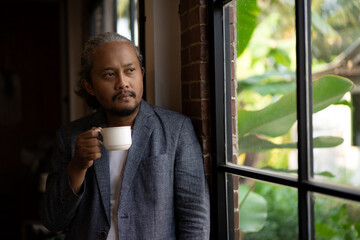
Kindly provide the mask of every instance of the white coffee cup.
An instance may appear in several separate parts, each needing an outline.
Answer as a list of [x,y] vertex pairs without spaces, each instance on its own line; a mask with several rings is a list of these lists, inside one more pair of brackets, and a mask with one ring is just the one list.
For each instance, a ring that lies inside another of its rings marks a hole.
[[103,139],[103,140],[99,142],[108,150],[110,151],[125,150],[129,149],[132,143],[131,132],[131,126],[123,126],[119,127],[111,127],[99,129],[95,129],[102,135]]

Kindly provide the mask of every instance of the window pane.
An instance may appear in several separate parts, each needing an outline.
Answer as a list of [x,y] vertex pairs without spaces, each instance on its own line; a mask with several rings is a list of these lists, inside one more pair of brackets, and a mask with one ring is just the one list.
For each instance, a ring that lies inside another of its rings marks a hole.
[[137,10],[137,0],[117,0],[117,32],[122,35],[133,41],[134,41],[135,45],[138,45],[138,31]]
[[314,194],[315,204],[315,232],[316,240],[341,239],[360,239],[360,204],[358,203],[343,200],[343,199],[334,198],[325,196],[326,195]]
[[228,199],[234,199],[234,224],[234,239],[250,240],[279,239],[298,239],[297,191],[291,188],[262,182],[257,181],[232,175],[229,176],[232,176],[234,192],[233,191],[234,196]]
[[[360,61],[360,6],[358,1],[348,0],[322,0],[320,1],[312,1],[312,52],[313,92],[313,107],[314,111],[313,120],[314,154],[314,178],[323,181],[359,187],[360,183],[360,130],[359,126],[360,92],[360,73],[359,69]],[[349,80],[332,77],[323,77],[330,74],[345,77]]]
[[237,0],[226,6],[224,10],[225,19],[229,17],[229,23],[224,22],[226,44],[225,49],[226,65],[234,63],[234,67],[227,67],[226,76],[228,81],[233,81],[231,91],[226,93],[228,98],[231,93],[233,118],[232,126],[233,138],[233,159],[229,160],[236,164],[279,171],[287,173],[297,173],[296,85],[296,45],[294,0],[264,1]]

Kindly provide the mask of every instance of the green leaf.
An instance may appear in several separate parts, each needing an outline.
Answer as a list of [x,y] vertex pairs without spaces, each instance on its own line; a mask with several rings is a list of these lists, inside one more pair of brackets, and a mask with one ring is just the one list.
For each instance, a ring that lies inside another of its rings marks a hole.
[[360,223],[356,223],[355,222],[354,227],[358,234],[359,237],[360,235]]
[[[248,111],[243,109],[238,111],[238,126],[239,140],[246,134],[251,133],[256,133],[274,137],[280,136],[288,132],[297,119],[296,100],[296,92],[295,90],[285,95],[276,102],[260,110],[254,111]],[[313,86],[313,112],[317,112],[340,100],[346,92],[350,91],[355,86],[349,79],[338,76],[328,75],[327,76],[323,76],[312,82]]]
[[[286,143],[278,144],[271,141],[260,136],[254,134],[250,134],[239,140],[238,144],[239,148],[239,154],[247,152],[262,152],[267,151],[273,149],[278,149],[297,148],[297,142],[290,143]],[[313,148],[326,148],[335,147],[343,143],[343,138],[339,137],[331,136],[320,136],[313,139]]]
[[330,238],[336,235],[336,233],[332,228],[327,226],[327,225],[320,223],[316,223],[315,225],[316,235],[317,237],[321,237],[323,239],[332,239]]
[[344,99],[341,100],[333,104],[336,105],[343,105],[348,106],[351,110],[353,108],[352,104],[350,104],[352,103]]
[[270,83],[258,85],[254,85],[248,88],[248,89],[258,93],[262,95],[263,96],[265,96],[269,94],[273,95],[280,94],[285,94],[289,92],[290,92],[296,88],[296,83],[294,82],[272,82]]
[[238,0],[236,2],[237,20],[236,24],[237,40],[237,55],[238,57],[243,53],[246,48],[257,25],[257,17],[261,11],[257,5],[257,0]]
[[[260,169],[273,171],[275,172],[288,173],[292,173],[297,174],[298,172],[298,170],[296,169],[288,169],[280,168],[282,169],[271,167],[272,166],[267,166]],[[324,171],[320,172],[314,173],[314,175],[319,176],[321,176],[331,178],[335,177],[335,175],[328,171]]]
[[285,51],[279,48],[273,48],[275,49],[271,49],[269,53],[269,56],[273,57],[277,63],[279,63],[288,68],[290,68],[291,62],[291,60],[288,53]]
[[260,195],[251,191],[250,187],[246,185],[240,185],[238,194],[239,198],[239,203],[243,203],[239,207],[239,227],[241,231],[246,232],[256,232],[262,229],[266,221],[267,217],[267,203],[265,199]]
[[[264,90],[268,87],[272,88],[277,87],[277,89],[271,89],[269,94],[284,94],[289,92],[295,89],[296,85],[295,81],[296,77],[294,72],[286,71],[266,71],[264,74],[252,76],[241,80],[238,80],[238,84],[237,89],[238,93],[246,89],[250,89],[259,93],[265,96],[266,90]],[[261,89],[259,91],[256,89]],[[274,84],[273,86],[270,84]],[[278,84],[278,86],[275,85]]]

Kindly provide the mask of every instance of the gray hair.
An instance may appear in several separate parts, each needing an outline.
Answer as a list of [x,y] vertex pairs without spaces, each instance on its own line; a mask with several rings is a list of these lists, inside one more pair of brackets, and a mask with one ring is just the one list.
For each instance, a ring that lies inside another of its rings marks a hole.
[[81,56],[81,65],[80,78],[78,84],[78,89],[76,92],[79,96],[85,99],[89,107],[97,109],[100,105],[95,97],[87,93],[85,89],[83,89],[81,82],[83,79],[91,83],[90,71],[91,71],[93,64],[93,54],[95,49],[107,43],[112,42],[126,42],[133,46],[136,52],[137,57],[141,68],[143,67],[143,58],[139,50],[132,41],[125,37],[117,33],[113,32],[105,32],[97,35],[91,38],[85,43]]

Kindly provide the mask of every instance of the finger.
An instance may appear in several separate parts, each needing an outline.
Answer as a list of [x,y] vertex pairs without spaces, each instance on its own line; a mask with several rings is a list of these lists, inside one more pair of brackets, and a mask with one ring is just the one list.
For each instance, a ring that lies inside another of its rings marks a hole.
[[89,138],[87,139],[79,139],[78,141],[78,145],[79,147],[83,147],[85,148],[87,147],[100,146],[100,142],[98,138]]
[[95,152],[93,153],[88,153],[87,158],[89,161],[92,161],[97,159],[101,157],[101,153],[99,152]]
[[91,129],[85,132],[81,133],[78,137],[85,139],[92,138],[97,138],[99,136],[99,132],[98,130],[102,128],[100,128],[92,127]]
[[93,153],[100,153],[101,151],[100,146],[90,146],[92,147],[87,147],[86,150],[86,152],[90,154]]
[[96,159],[101,157],[101,153],[95,149],[92,151],[80,151],[77,156],[78,156],[78,159],[82,162],[87,162],[92,161]]

